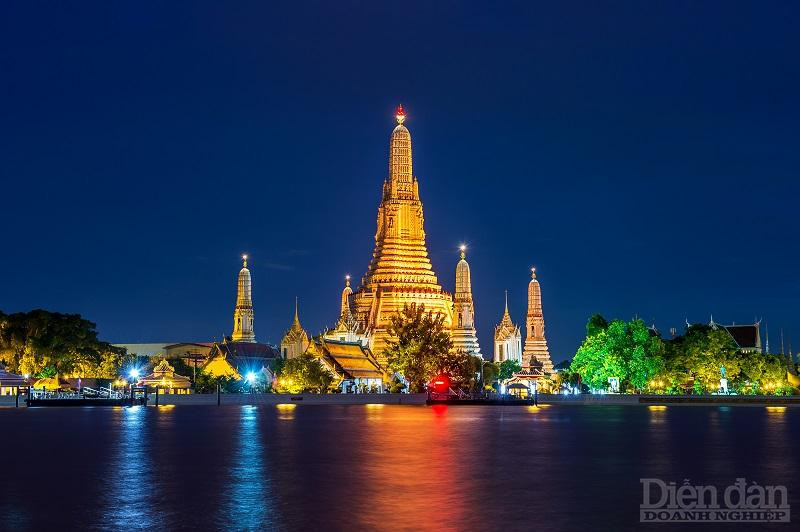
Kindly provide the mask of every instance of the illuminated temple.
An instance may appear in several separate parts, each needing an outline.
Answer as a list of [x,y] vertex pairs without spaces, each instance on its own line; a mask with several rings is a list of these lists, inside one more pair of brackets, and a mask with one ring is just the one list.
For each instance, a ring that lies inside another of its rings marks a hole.
[[551,359],[544,331],[545,327],[542,306],[541,288],[536,276],[536,269],[532,268],[532,277],[528,287],[528,309],[526,323],[526,338],[522,355],[522,369],[539,367],[546,374],[552,373],[554,368]]
[[338,329],[350,330],[351,334],[361,336],[383,366],[385,359],[382,354],[389,338],[390,317],[412,303],[423,304],[428,311],[442,314],[449,329],[453,323],[453,298],[439,284],[428,256],[425,238],[423,208],[420,198],[417,178],[413,174],[411,134],[404,124],[405,113],[400,105],[396,112],[397,124],[391,134],[389,152],[388,176],[383,183],[382,196],[378,210],[373,257],[358,289],[347,295]]

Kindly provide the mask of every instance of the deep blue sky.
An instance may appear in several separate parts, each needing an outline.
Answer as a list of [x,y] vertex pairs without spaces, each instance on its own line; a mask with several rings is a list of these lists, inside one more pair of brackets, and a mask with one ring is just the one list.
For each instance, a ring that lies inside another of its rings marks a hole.
[[276,343],[291,321],[295,294],[301,298],[301,321],[311,333],[335,322],[344,273],[361,278],[370,259],[394,107],[401,101],[407,109],[432,261],[443,285],[452,291],[458,243],[468,242],[480,343],[488,354],[508,287],[513,318],[523,324],[530,265],[539,267],[549,341],[556,362],[572,355],[583,337],[585,320],[594,312],[620,318],[639,316],[666,331],[688,319],[744,322],[760,316],[769,322],[773,347],[781,326],[799,348],[798,206],[800,157],[800,59],[799,5],[791,2],[518,2],[491,9],[483,2],[318,2],[102,2],[4,2],[0,8],[0,172],[4,228],[0,259],[0,309],[8,312],[39,308],[80,313],[97,322],[103,338],[115,342],[211,340],[230,333],[240,252],[250,253],[258,338]]

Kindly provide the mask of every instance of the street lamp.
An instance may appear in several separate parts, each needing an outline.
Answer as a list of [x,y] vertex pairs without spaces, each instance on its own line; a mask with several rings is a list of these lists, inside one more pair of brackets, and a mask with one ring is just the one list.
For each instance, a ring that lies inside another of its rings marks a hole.
[[135,404],[134,403],[134,383],[137,382],[140,375],[139,368],[133,368],[129,371],[130,383],[131,405]]

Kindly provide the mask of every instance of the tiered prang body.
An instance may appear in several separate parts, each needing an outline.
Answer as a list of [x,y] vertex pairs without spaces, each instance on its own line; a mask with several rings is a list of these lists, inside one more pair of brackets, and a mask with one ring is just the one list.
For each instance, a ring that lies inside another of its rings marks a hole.
[[390,317],[403,309],[405,305],[413,303],[423,304],[427,310],[444,315],[446,326],[450,329],[453,319],[453,299],[439,284],[428,256],[425,239],[423,208],[419,195],[417,178],[413,176],[411,135],[403,123],[405,116],[401,106],[397,111],[397,124],[391,134],[389,160],[389,177],[384,181],[381,201],[378,211],[373,257],[360,286],[350,297],[353,314],[368,339],[369,347],[383,366],[386,362],[383,352],[389,339]]
[[528,309],[526,323],[527,329],[522,358],[523,369],[540,367],[544,374],[553,373],[553,367],[545,335],[545,327],[542,308],[541,288],[536,276],[536,270],[532,267],[532,277],[528,287]]
[[465,255],[466,246],[461,245],[461,258],[456,267],[456,280],[454,298],[454,308],[452,338],[454,351],[461,351],[481,357],[480,348],[477,337],[474,319],[475,315],[471,287],[471,271]]

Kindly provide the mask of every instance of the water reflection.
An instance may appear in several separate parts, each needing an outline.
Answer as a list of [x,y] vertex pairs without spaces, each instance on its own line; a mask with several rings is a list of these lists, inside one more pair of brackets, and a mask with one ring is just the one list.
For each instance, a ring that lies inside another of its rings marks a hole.
[[148,413],[146,407],[140,406],[114,408],[115,426],[119,427],[118,436],[108,475],[107,489],[103,490],[103,529],[110,529],[159,527],[163,525],[153,506],[152,501],[148,495],[148,485],[153,479],[152,465],[147,436],[149,431],[144,430]]
[[297,405],[293,403],[280,403],[275,405],[278,412],[278,418],[282,420],[293,420],[295,416],[295,409]]
[[238,530],[249,530],[265,528],[273,528],[277,526],[275,510],[272,495],[271,478],[264,465],[264,449],[259,428],[260,414],[257,406],[242,405],[238,430],[238,441],[228,480],[224,485],[228,495],[223,513],[223,527]]

